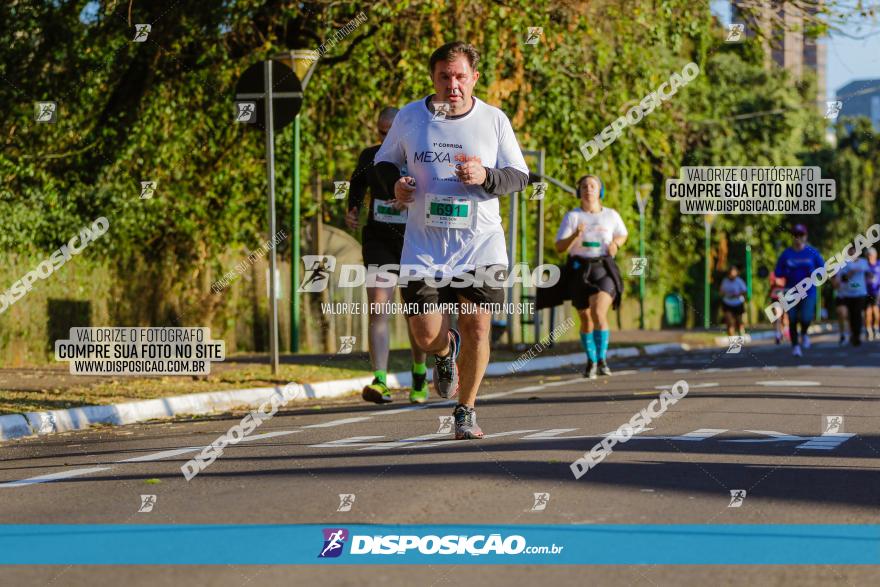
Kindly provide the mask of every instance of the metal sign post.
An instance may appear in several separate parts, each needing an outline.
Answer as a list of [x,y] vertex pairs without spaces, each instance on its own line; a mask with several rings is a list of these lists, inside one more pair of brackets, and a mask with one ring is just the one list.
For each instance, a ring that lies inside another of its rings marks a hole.
[[[253,65],[244,72],[238,82],[236,89],[236,99],[239,106],[237,120],[265,131],[266,160],[268,184],[268,212],[270,239],[274,243],[276,233],[274,146],[274,131],[282,128],[294,120],[302,105],[302,89],[299,80],[293,71],[283,64],[270,60]],[[273,245],[270,250],[270,267],[269,286],[270,308],[270,348],[272,375],[277,374],[279,369],[278,282],[276,273],[277,267],[277,249]],[[250,101],[255,108],[242,108]],[[298,263],[300,259],[292,259],[292,263]],[[242,113],[249,113],[247,118],[242,117]]]
[[[652,184],[645,183],[636,187],[636,196],[639,212],[639,257],[645,259],[645,244],[644,240],[645,224],[645,211],[650,194],[653,188]],[[640,311],[639,318],[639,328],[644,330],[644,313],[645,283],[645,273],[647,270],[647,262],[639,275],[639,307]]]
[[[269,201],[269,219],[270,235],[273,240],[276,233],[275,188],[274,151],[274,124],[272,94],[272,61],[268,60],[264,62],[264,83],[266,118],[266,151]],[[279,366],[278,333],[278,307],[276,293],[276,265],[277,261],[276,247],[272,246],[270,252],[270,347],[272,370],[273,375],[278,373]]]

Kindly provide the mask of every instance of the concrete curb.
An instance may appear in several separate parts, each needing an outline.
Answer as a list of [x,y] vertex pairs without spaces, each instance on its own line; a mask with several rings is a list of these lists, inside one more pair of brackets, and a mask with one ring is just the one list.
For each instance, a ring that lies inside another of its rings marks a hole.
[[22,415],[18,414],[0,416],[0,440],[8,440],[32,434],[27,421]]
[[[249,409],[258,407],[274,395],[281,393],[281,387],[264,387],[250,389],[209,392],[110,405],[90,406],[59,410],[0,416],[0,440],[9,440],[28,436],[49,434],[84,429],[96,424],[122,425],[187,415],[202,415],[238,409]],[[502,376],[520,372],[548,370],[583,362],[583,352],[568,355],[530,358],[517,368],[517,361],[489,363],[486,376]],[[359,391],[373,380],[371,376],[323,382],[311,384],[294,384],[295,396],[304,399],[333,398]],[[642,351],[637,347],[609,348],[608,357],[634,357],[642,354],[651,355],[677,350],[690,350],[689,344],[650,344]],[[409,371],[389,374],[387,380],[391,388],[409,387],[413,381]],[[432,377],[429,370],[428,381]]]

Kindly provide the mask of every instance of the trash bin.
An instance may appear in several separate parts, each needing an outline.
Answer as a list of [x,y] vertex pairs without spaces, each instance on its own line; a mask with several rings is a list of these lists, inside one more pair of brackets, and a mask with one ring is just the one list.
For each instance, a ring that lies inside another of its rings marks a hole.
[[682,297],[676,293],[669,293],[664,299],[664,317],[665,325],[671,327],[680,327],[683,325],[684,313],[684,305]]

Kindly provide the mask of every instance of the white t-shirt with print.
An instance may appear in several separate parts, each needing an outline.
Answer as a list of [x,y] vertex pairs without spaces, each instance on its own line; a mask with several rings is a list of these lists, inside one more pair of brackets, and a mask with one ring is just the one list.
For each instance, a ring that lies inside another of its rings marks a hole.
[[419,268],[411,275],[422,277],[430,275],[457,276],[478,267],[498,264],[509,266],[498,198],[488,193],[480,186],[464,186],[455,174],[455,165],[476,158],[486,168],[512,167],[527,174],[528,169],[508,118],[501,110],[474,97],[474,105],[470,112],[460,118],[448,119],[434,116],[428,109],[424,99],[407,104],[396,116],[390,131],[374,159],[375,163],[386,161],[401,167],[408,161],[408,174],[416,179],[415,201],[408,207],[408,217],[401,264]]
[[[847,298],[867,296],[866,275],[870,270],[867,260],[863,258],[859,258],[854,261],[845,263],[839,272],[840,283],[838,293],[840,297]],[[844,275],[847,279],[847,283],[842,282]]]
[[556,236],[556,241],[568,238],[577,232],[580,225],[586,222],[587,226],[581,237],[569,250],[569,255],[588,258],[598,257],[608,254],[608,247],[614,237],[627,236],[628,232],[618,212],[613,209],[604,207],[597,213],[586,212],[582,208],[578,207],[566,213]]

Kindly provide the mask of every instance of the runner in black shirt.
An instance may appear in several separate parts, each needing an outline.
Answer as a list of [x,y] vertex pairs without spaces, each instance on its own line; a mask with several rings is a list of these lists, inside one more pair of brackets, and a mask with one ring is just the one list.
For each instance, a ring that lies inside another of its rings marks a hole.
[[[360,154],[357,167],[351,178],[346,223],[351,230],[356,230],[359,224],[358,219],[366,194],[369,189],[368,219],[362,233],[362,255],[368,270],[375,270],[383,265],[399,265],[403,246],[407,217],[407,212],[396,209],[386,200],[394,200],[393,193],[389,195],[373,169],[373,160],[381,145],[376,145],[367,148]],[[362,396],[366,401],[384,404],[393,400],[386,381],[389,346],[389,317],[385,314],[372,312],[373,304],[383,304],[394,301],[394,287],[368,287],[367,292],[371,310],[369,322],[369,343],[371,362],[374,372],[374,381],[363,389]],[[413,354],[412,376],[413,383],[409,398],[412,403],[423,403],[428,398],[428,387],[426,381],[425,353],[412,344]],[[386,108],[380,113],[377,126],[380,136],[383,141],[398,111],[396,108]]]

